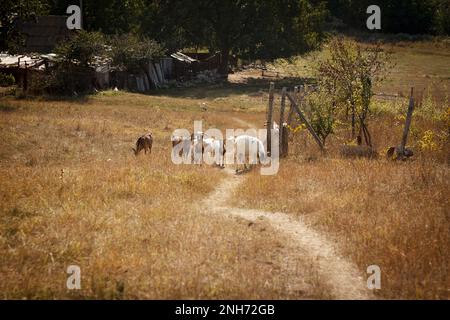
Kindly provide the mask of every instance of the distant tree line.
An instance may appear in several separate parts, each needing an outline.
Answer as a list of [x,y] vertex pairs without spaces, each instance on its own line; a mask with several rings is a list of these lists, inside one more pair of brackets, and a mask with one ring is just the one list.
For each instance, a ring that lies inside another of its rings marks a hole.
[[386,33],[428,34],[439,35],[450,35],[450,0],[344,0],[328,0],[328,7],[332,15],[340,19],[349,26],[359,29],[364,29],[366,26],[366,21],[367,17],[366,10],[369,5],[377,4],[381,10],[382,28],[381,32]]
[[[352,28],[365,29],[367,16],[366,10],[369,4],[377,4],[381,7],[382,21],[382,32],[391,33],[409,33],[450,34],[450,0],[357,0],[221,0],[88,0],[83,3],[83,26],[85,30],[100,32],[107,35],[133,34],[140,38],[153,39],[169,52],[185,48],[205,48],[212,52],[220,52],[222,61],[219,72],[227,74],[230,55],[235,55],[242,58],[267,60],[302,53],[317,47],[323,38],[326,24],[333,15]],[[65,15],[67,7],[72,4],[79,4],[79,0],[3,0],[0,12],[0,50],[6,50],[18,44],[12,28],[15,19],[32,19],[36,16],[47,14]]]

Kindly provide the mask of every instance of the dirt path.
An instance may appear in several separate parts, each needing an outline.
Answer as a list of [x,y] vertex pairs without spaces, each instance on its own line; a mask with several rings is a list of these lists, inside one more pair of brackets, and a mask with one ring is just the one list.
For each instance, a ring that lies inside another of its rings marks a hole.
[[240,125],[244,127],[253,128],[254,126],[248,122],[239,118],[235,117],[231,118]]
[[[315,231],[300,219],[294,218],[289,215],[278,212],[269,212],[258,210],[235,208],[228,204],[239,184],[245,180],[245,176],[241,175],[235,175],[231,168],[226,168],[227,177],[224,180],[201,204],[204,211],[214,214],[239,217],[249,221],[255,222],[263,220],[269,223],[272,228],[286,235],[292,239],[294,243],[292,248],[285,259],[292,260],[298,259],[300,255],[308,255],[319,275],[329,289],[331,297],[335,299],[371,299],[373,296],[366,287],[366,281],[360,276],[357,268],[349,261],[340,256],[337,252],[334,245],[322,235]],[[239,119],[235,119],[242,125],[251,126],[251,124]],[[296,277],[297,273],[292,273],[291,276]],[[292,279],[293,283],[299,279]]]

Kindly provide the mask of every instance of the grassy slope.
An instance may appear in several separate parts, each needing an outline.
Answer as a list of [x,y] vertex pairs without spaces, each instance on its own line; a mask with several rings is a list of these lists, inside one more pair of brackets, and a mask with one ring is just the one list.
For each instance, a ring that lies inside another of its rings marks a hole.
[[[282,259],[285,240],[262,225],[250,230],[245,221],[238,222],[220,217],[214,219],[194,209],[194,205],[208,194],[223,177],[221,170],[206,166],[175,166],[170,161],[170,134],[176,127],[193,130],[193,120],[204,120],[205,129],[213,125],[221,129],[236,127],[232,117],[237,117],[253,122],[260,116],[245,112],[238,113],[241,97],[235,97],[227,101],[221,99],[208,101],[209,113],[200,110],[203,99],[185,97],[188,92],[169,92],[183,97],[155,96],[107,92],[79,100],[19,100],[6,96],[0,100],[0,196],[0,298],[250,298],[254,299],[320,297],[323,291],[318,280],[312,277],[307,290],[295,292],[285,289],[292,286],[281,270],[285,264]],[[135,158],[131,150],[136,138],[150,128],[155,138],[152,155]],[[81,266],[82,291],[66,290],[66,268],[72,264]],[[309,267],[298,262],[298,271]]]
[[[315,226],[333,236],[343,249],[359,266],[363,275],[368,265],[377,264],[382,268],[382,289],[376,293],[385,298],[449,299],[450,295],[450,204],[449,200],[450,180],[450,150],[448,141],[449,119],[448,90],[450,71],[450,56],[440,43],[421,42],[417,43],[401,43],[391,47],[397,65],[388,79],[377,91],[392,94],[407,94],[410,85],[420,89],[426,88],[423,103],[416,109],[408,144],[417,152],[410,163],[392,163],[383,159],[375,161],[339,159],[337,147],[348,139],[348,129],[341,129],[327,142],[329,155],[322,159],[307,132],[303,132],[293,137],[290,146],[290,157],[282,161],[280,172],[276,176],[262,177],[254,171],[236,193],[236,205],[269,210],[278,210],[305,217]],[[378,151],[383,154],[389,146],[398,144],[402,131],[407,101],[400,97],[396,99],[375,99],[369,126]],[[287,61],[279,61],[272,67],[283,72],[299,71],[297,76],[309,77],[314,59],[297,57],[290,65]],[[425,139],[427,130],[432,132],[432,142]]]
[[[411,86],[415,86],[416,92],[420,92],[425,89],[429,90],[432,95],[442,101],[447,96],[450,89],[450,44],[449,40],[437,39],[433,41],[399,42],[388,42],[384,44],[384,49],[392,53],[392,60],[393,66],[387,79],[375,91],[378,93],[407,96]],[[318,58],[325,58],[328,54],[328,48],[326,47],[321,52],[314,52],[306,56],[293,57],[290,61],[283,59],[278,60],[269,68],[279,71],[282,75],[304,77],[313,77],[314,73],[315,63]]]
[[[0,248],[2,259],[0,266],[0,291],[3,298],[59,298],[63,297],[114,298],[300,298],[305,294],[286,291],[289,286],[281,271],[284,239],[263,228],[258,232],[248,232],[247,224],[193,213],[191,203],[203,198],[223,176],[216,168],[170,165],[168,136],[177,127],[192,129],[193,121],[203,119],[206,126],[235,127],[232,116],[262,125],[267,97],[268,79],[255,78],[242,83],[155,92],[152,96],[108,92],[80,100],[47,101],[18,100],[8,97],[0,99],[0,196]],[[379,264],[383,272],[381,296],[392,298],[448,298],[449,280],[449,263],[448,142],[443,134],[448,128],[442,117],[446,105],[440,100],[435,118],[427,111],[436,109],[436,102],[430,101],[413,123],[411,142],[417,149],[425,131],[431,129],[435,134],[437,150],[417,152],[415,162],[408,164],[394,164],[383,161],[349,161],[336,158],[336,146],[347,138],[345,129],[329,141],[330,155],[327,159],[307,162],[318,158],[310,139],[302,134],[291,143],[291,157],[283,162],[278,176],[262,178],[254,171],[239,191],[238,205],[281,210],[297,215],[305,215],[315,226],[328,232],[359,265],[363,275],[368,264]],[[397,45],[397,71],[381,91],[391,93],[408,92],[409,80],[417,86],[438,80],[438,93],[448,81],[448,57],[441,48],[425,43]],[[370,125],[379,150],[396,143],[402,128],[403,99],[378,103]],[[152,156],[133,157],[130,150],[137,136],[150,129],[154,132],[155,142]],[[73,263],[82,266],[82,291],[74,293],[65,290],[66,266]],[[309,297],[323,297],[323,287],[311,280]],[[276,86],[299,84],[299,79],[276,80]],[[302,68],[298,76],[308,77],[308,68]],[[298,58],[305,66],[314,60]],[[202,112],[201,106],[204,101],[209,111]],[[277,65],[282,71],[293,67]]]

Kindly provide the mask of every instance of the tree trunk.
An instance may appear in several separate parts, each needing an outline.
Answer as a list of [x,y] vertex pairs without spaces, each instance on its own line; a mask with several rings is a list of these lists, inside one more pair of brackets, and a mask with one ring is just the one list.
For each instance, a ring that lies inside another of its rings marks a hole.
[[354,139],[355,137],[355,124],[356,126],[355,119],[355,114],[356,110],[355,109],[355,105],[353,101],[351,103],[351,120],[352,130],[352,134],[351,138]]
[[224,76],[228,76],[228,71],[229,71],[228,67],[229,63],[230,53],[228,48],[221,50],[221,55],[220,64],[218,68],[218,72],[219,74]]

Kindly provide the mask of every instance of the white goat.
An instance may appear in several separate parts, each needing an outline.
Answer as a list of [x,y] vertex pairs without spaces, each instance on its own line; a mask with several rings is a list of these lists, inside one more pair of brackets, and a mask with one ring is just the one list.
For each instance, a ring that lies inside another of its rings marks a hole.
[[177,136],[173,136],[171,137],[172,147],[172,152],[176,151],[174,150],[177,145],[181,145],[178,151],[178,155],[181,157],[188,158],[191,151],[191,141],[189,137]]
[[204,153],[208,153],[211,157],[214,156],[214,158],[219,166],[222,167],[224,166],[224,157],[225,149],[222,140],[211,138],[203,138],[203,143]]
[[195,164],[201,164],[202,160],[202,157],[204,149],[204,142],[203,144],[204,138],[204,133],[200,131],[196,132],[191,135],[192,147],[192,153],[193,159]]
[[240,135],[234,139],[234,151],[236,155],[236,174],[238,171],[239,165],[242,164],[244,165],[244,170],[248,169],[246,165],[248,160],[249,165],[256,164],[262,161],[263,163],[266,159],[266,153],[263,142],[259,139],[255,137],[248,135]]

